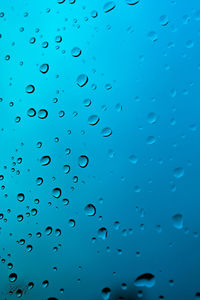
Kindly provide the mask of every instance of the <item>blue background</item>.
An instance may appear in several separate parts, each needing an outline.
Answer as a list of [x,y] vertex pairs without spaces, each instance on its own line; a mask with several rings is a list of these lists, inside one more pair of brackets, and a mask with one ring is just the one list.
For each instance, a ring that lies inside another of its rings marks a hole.
[[[155,300],[162,296],[170,300],[187,300],[198,299],[195,293],[200,292],[200,249],[199,228],[200,194],[199,189],[200,175],[200,84],[200,4],[198,0],[157,1],[141,0],[135,5],[128,5],[126,0],[114,0],[115,8],[108,12],[103,11],[106,1],[94,0],[77,0],[71,4],[67,0],[60,5],[57,0],[29,1],[0,0],[0,7],[0,99],[0,137],[1,141],[0,170],[1,177],[0,204],[0,239],[0,299],[15,299],[17,290],[22,289],[22,298],[29,300],[55,298],[70,300],[103,300],[101,289],[108,287],[111,291],[110,299],[139,299],[138,291],[143,290],[143,299]],[[152,273],[155,277],[155,285],[151,288],[135,286],[134,280],[143,273]],[[96,216],[87,216],[84,207],[91,202],[96,208]],[[89,80],[82,88],[77,85],[77,77],[81,74],[86,74]],[[79,155],[87,155],[89,162],[86,168],[80,168],[78,161]],[[179,230],[174,225],[173,216],[181,213],[183,224]],[[92,115],[97,115],[100,121],[92,127],[87,120]],[[46,166],[41,166],[41,156],[51,156],[51,163]],[[39,119],[38,112],[41,108],[49,111],[46,119]],[[51,191],[58,186],[62,191],[61,197],[54,198]],[[107,230],[107,237],[103,240],[97,231],[104,226]],[[71,52],[74,47],[79,47],[82,54],[78,57],[73,57]],[[45,74],[40,73],[40,66],[45,63],[49,64],[49,71]],[[103,137],[102,130],[109,127],[113,133],[107,137]],[[14,283],[9,281],[9,273],[16,273],[18,277]],[[27,113],[30,108],[35,108],[36,116],[30,118]],[[34,93],[26,93],[26,87],[31,84],[35,87]],[[44,230],[48,225],[54,229],[49,237]],[[17,200],[19,192],[26,196],[22,203]],[[183,177],[177,178],[176,168],[181,168]],[[69,219],[74,219],[76,223],[74,229],[69,226]],[[84,98],[92,100],[89,107],[84,106]],[[70,165],[70,172],[65,174],[63,165]],[[38,185],[37,177],[43,177],[43,185]],[[28,282],[34,282],[34,289],[28,289]],[[41,283],[48,279],[49,286],[45,288]],[[23,221],[19,223],[16,217],[23,214]],[[54,231],[61,228],[61,234],[58,238]],[[122,282],[128,284],[125,291],[121,287]],[[56,42],[57,35],[63,37],[60,43]],[[44,41],[48,42],[48,48],[41,47]],[[64,118],[59,116],[61,110],[65,112]],[[34,207],[37,211],[35,217],[31,211]],[[120,224],[119,230],[114,224],[117,220]],[[32,245],[32,251],[27,251],[27,245]],[[8,269],[8,263],[14,264],[12,269]],[[162,15],[167,21],[163,27]],[[21,239],[25,240],[24,246],[19,243]],[[29,43],[32,37],[36,39],[34,43]],[[64,199],[69,199],[69,204],[65,205]],[[150,116],[151,112],[154,117],[153,124]],[[20,122],[16,122],[16,117],[21,117]],[[72,150],[68,156],[66,148]],[[39,231],[42,237],[37,237]]]

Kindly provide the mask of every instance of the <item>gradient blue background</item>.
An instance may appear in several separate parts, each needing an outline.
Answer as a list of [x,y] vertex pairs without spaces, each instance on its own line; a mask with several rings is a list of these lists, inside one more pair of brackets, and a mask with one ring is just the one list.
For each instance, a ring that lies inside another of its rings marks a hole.
[[[106,1],[77,0],[71,5],[68,0],[59,5],[56,0],[28,1],[1,0],[0,11],[4,13],[0,18],[0,99],[0,137],[1,141],[0,172],[5,178],[1,181],[0,199],[1,203],[0,238],[0,299],[16,299],[16,289],[23,289],[23,299],[32,300],[54,297],[60,300],[102,300],[101,290],[105,287],[112,289],[110,299],[116,300],[120,295],[130,300],[138,299],[137,292],[142,289],[144,300],[156,300],[161,295],[170,300],[193,300],[200,289],[200,248],[199,231],[200,193],[199,189],[200,177],[200,42],[200,4],[198,0],[157,1],[141,0],[135,5],[128,5],[125,0],[114,0],[116,7],[106,14],[103,8]],[[139,275],[149,272],[155,275],[155,285],[151,288],[135,288],[134,281]],[[45,109],[49,112],[46,119],[26,115],[29,108],[34,108],[38,114],[39,109]],[[176,214],[183,214],[183,228],[179,230],[173,226],[172,217]],[[96,206],[96,215],[91,217],[86,216],[84,208],[89,202]],[[80,89],[75,79],[81,74],[88,74],[88,83]],[[78,164],[79,155],[87,155],[89,159],[88,167],[81,169]],[[54,187],[62,188],[62,196],[57,200],[51,195]],[[92,115],[98,115],[100,120],[96,126],[89,125],[88,118]],[[51,156],[51,163],[47,166],[41,166],[40,160],[43,155]],[[97,235],[100,227],[106,227],[108,234],[104,241]],[[82,52],[79,57],[72,57],[71,49],[78,46]],[[103,138],[101,131],[106,127],[111,127],[112,135]],[[49,71],[45,74],[40,73],[40,64],[49,63]],[[18,278],[15,283],[9,283],[9,273],[17,272]],[[173,171],[177,168],[183,168],[184,176],[176,178]],[[156,122],[150,125],[148,115],[151,111],[156,114]],[[33,94],[26,93],[26,87],[29,83],[36,87]],[[163,27],[159,18],[165,14],[169,23]],[[48,237],[44,231],[47,226],[52,226],[54,232]],[[24,193],[25,199],[21,204],[17,199],[17,193]],[[71,218],[76,221],[76,226],[72,229],[67,222]],[[87,98],[91,98],[91,106],[85,107],[83,101]],[[131,164],[130,155],[137,156],[137,164]],[[71,171],[65,175],[63,167],[70,164]],[[155,32],[157,40],[152,42],[149,32]],[[55,228],[60,228],[62,232],[60,237],[55,236]],[[155,138],[155,144],[148,144],[149,135]],[[42,186],[37,185],[38,176],[44,179]],[[34,281],[34,288],[28,291],[27,284]],[[42,286],[43,280],[50,281],[47,289]],[[58,35],[62,36],[62,42],[58,43],[54,40]],[[19,214],[25,216],[22,222],[16,221]],[[121,289],[121,283],[127,283],[127,291]],[[30,214],[33,208],[37,208],[37,216]],[[120,223],[120,229],[115,231],[115,221]],[[46,49],[41,46],[44,41],[50,43]],[[65,111],[65,117],[59,118],[59,111]],[[62,200],[66,198],[70,201],[66,207]],[[32,244],[33,250],[28,252],[26,246]],[[65,148],[71,148],[70,156],[66,154]],[[96,18],[91,17],[94,10],[98,13]],[[18,244],[20,239],[26,240],[24,245]],[[33,36],[36,40],[33,45],[29,41]],[[20,123],[15,122],[17,115],[21,117]],[[14,264],[11,271],[8,267],[8,262]],[[74,183],[73,176],[78,176],[78,182]],[[17,158],[22,158],[22,164],[17,163]],[[42,236],[38,238],[36,232],[41,232]],[[39,199],[39,204],[34,203],[34,199]],[[37,142],[43,142],[39,149]],[[59,247],[55,253],[52,247]],[[107,84],[111,85],[111,89],[106,89]],[[175,281],[171,287],[169,280]],[[14,295],[9,296],[10,289]],[[64,289],[63,295],[59,289]]]

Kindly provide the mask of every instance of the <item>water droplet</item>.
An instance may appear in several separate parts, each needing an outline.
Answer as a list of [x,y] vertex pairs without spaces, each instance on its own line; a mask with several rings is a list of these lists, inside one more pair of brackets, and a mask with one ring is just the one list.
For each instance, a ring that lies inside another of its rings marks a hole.
[[76,224],[74,219],[69,219],[68,223],[71,228],[74,228]]
[[9,276],[9,281],[11,282],[15,282],[17,279],[17,274],[15,273],[11,273]]
[[147,117],[148,122],[149,124],[153,124],[156,123],[157,119],[157,117],[155,113],[154,112],[150,112]]
[[43,156],[40,160],[40,162],[42,166],[46,166],[50,164],[51,160],[50,156]]
[[52,192],[53,197],[55,198],[59,198],[61,196],[62,192],[60,188],[54,188]]
[[174,177],[178,179],[184,176],[184,169],[182,167],[178,167],[174,169],[173,173]]
[[24,201],[25,197],[23,193],[19,193],[17,196],[17,200],[20,202]]
[[23,220],[23,215],[18,215],[17,217],[17,221],[20,222],[24,221]]
[[89,107],[91,104],[91,99],[88,98],[84,100],[83,103],[83,104],[85,107]]
[[158,40],[158,36],[157,36],[156,32],[152,31],[148,33],[148,36],[151,41],[154,42]]
[[99,229],[98,232],[98,237],[102,239],[103,240],[105,240],[107,237],[108,233],[106,228],[104,227],[103,227]]
[[52,231],[52,227],[51,226],[47,226],[49,227],[46,227],[45,232],[47,236],[51,235]]
[[40,109],[38,112],[38,117],[41,119],[45,119],[48,115],[48,114],[47,110],[43,109]]
[[62,37],[59,35],[55,37],[55,39],[56,43],[60,43],[62,41]]
[[195,300],[199,300],[200,298],[200,292],[197,292],[195,295]]
[[126,3],[129,5],[135,5],[139,3],[139,0],[126,0]]
[[35,91],[35,87],[32,85],[27,85],[26,90],[27,93],[29,94],[34,92]]
[[43,288],[47,288],[49,284],[50,283],[46,280],[45,279],[42,283]]
[[102,129],[101,133],[103,137],[109,137],[112,133],[112,132],[111,128],[107,127],[106,127]]
[[40,67],[40,72],[44,74],[48,72],[49,68],[49,65],[47,64],[42,64]]
[[136,164],[138,160],[136,156],[135,155],[131,155],[129,156],[129,160],[132,164]]
[[31,108],[27,111],[27,115],[30,117],[34,117],[36,114],[36,113],[35,109]]
[[80,74],[77,78],[77,80],[76,81],[78,86],[81,87],[85,86],[87,84],[88,80],[88,79],[87,75],[83,74]]
[[91,115],[88,119],[88,123],[93,126],[97,124],[98,123],[100,119],[99,119],[98,115]]
[[160,18],[160,23],[162,26],[166,26],[167,25],[169,21],[168,22],[168,17],[166,15],[162,15]]
[[154,144],[155,144],[156,140],[154,136],[151,136],[147,137],[147,144],[151,145]]
[[96,213],[96,209],[94,205],[93,204],[89,204],[85,206],[84,211],[85,209],[85,214],[88,216],[94,216]]
[[175,214],[172,218],[172,220],[174,228],[178,229],[182,229],[183,227],[183,215],[181,214]]
[[103,7],[103,9],[105,13],[109,12],[115,8],[116,6],[114,2],[115,1],[110,1],[106,3],[105,3]]
[[81,168],[83,168],[87,167],[87,166],[89,162],[89,160],[87,156],[83,155],[81,155],[78,160],[78,163]]
[[111,293],[111,289],[107,287],[106,287],[104,288],[103,288],[101,292],[102,298],[104,300],[109,300]]
[[70,172],[70,166],[68,165],[64,165],[63,169],[64,167],[64,173],[67,174]]
[[17,298],[21,298],[23,294],[23,291],[20,289],[19,288],[16,292],[16,294]]
[[81,55],[81,49],[77,47],[74,47],[71,51],[71,53],[73,57],[77,57]]
[[136,278],[135,283],[134,281],[135,286],[140,287],[146,287],[150,288],[154,286],[155,284],[155,276],[153,274],[149,273],[145,273],[141,275]]

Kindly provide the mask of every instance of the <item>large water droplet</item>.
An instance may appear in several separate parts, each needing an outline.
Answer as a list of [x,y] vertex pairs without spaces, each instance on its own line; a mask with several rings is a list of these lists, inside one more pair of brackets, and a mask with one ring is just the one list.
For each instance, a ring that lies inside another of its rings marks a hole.
[[50,164],[51,160],[51,157],[49,156],[43,156],[40,160],[41,165],[44,166],[48,166],[46,165]]
[[36,113],[35,109],[31,108],[27,111],[27,115],[30,117],[34,117],[36,114]]
[[106,3],[105,3],[103,7],[103,9],[105,13],[109,12],[114,9],[116,5],[115,5],[114,1],[110,1]]
[[45,119],[48,115],[48,114],[47,110],[43,109],[40,109],[38,112],[38,117],[41,119]]
[[126,0],[126,3],[129,5],[135,5],[139,3],[139,0]]
[[74,47],[71,51],[71,53],[73,57],[77,57],[81,55],[81,49],[77,47]]
[[26,90],[27,94],[28,92],[29,94],[34,92],[35,91],[35,87],[32,85],[27,85]]
[[88,157],[84,155],[81,155],[78,160],[78,163],[81,168],[84,168],[88,165],[89,161]]
[[94,216],[96,213],[96,209],[94,205],[93,204],[89,204],[85,206],[84,211],[85,209],[85,214],[88,216]]
[[47,64],[42,64],[40,67],[40,72],[44,74],[48,72],[49,68],[49,65]]
[[103,137],[109,137],[112,133],[112,132],[111,128],[107,127],[106,127],[102,129],[101,133]]
[[81,87],[85,86],[87,84],[88,80],[88,79],[87,75],[83,74],[80,74],[77,78],[77,80],[76,81],[78,86]]
[[174,169],[173,173],[174,177],[178,179],[184,176],[184,169],[182,167],[178,167]]
[[20,202],[24,201],[25,197],[23,193],[19,193],[17,196],[17,200]]
[[104,300],[109,300],[111,293],[111,289],[107,287],[106,287],[104,288],[103,288],[101,292],[102,298]]
[[9,281],[11,282],[15,282],[17,279],[17,274],[15,273],[11,273],[9,276]]
[[60,188],[54,188],[52,192],[53,197],[55,198],[59,198],[61,196],[62,192]]
[[178,229],[182,229],[183,227],[183,215],[181,214],[175,214],[172,218],[172,220],[174,228]]
[[155,284],[155,276],[153,274],[149,273],[145,273],[141,275],[136,278],[135,283],[134,281],[135,286],[140,287],[146,287],[150,288],[154,286]]
[[97,124],[98,123],[100,119],[99,119],[98,115],[91,115],[88,119],[88,123],[93,126]]
[[99,229],[98,232],[98,237],[104,240],[107,238],[108,233],[106,228],[104,227],[103,227]]

